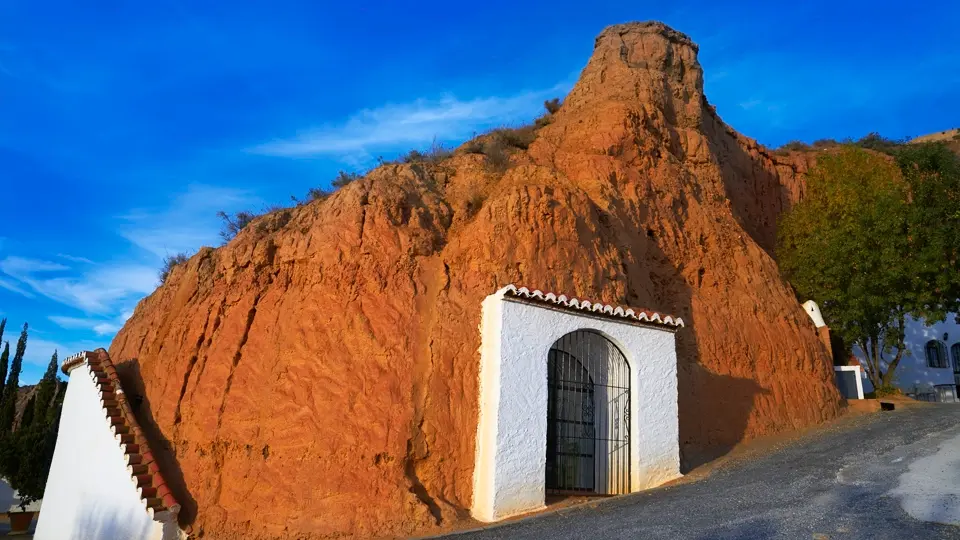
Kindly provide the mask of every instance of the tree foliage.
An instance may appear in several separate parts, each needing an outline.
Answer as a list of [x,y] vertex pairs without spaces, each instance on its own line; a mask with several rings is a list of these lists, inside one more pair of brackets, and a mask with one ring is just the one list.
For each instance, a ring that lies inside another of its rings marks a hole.
[[885,137],[876,132],[872,132],[857,140],[853,144],[861,148],[867,149],[892,155],[901,150],[906,143],[906,140],[898,140]]
[[[4,382],[6,379],[9,366],[9,353],[10,351],[9,342],[5,342],[2,353],[0,353],[0,404],[2,404],[2,400],[5,395],[5,387]],[[2,405],[0,405],[0,409],[2,409]]]
[[[36,405],[35,418],[36,422],[42,422],[46,421],[47,411],[51,405],[55,393],[57,389],[57,371],[59,366],[57,350],[55,350],[48,364],[46,371],[38,384],[35,395],[36,399]],[[21,425],[28,424],[22,420]]]
[[[20,370],[27,345],[27,327],[26,323],[19,338],[10,372],[3,386],[3,397],[0,403],[0,473],[20,495],[22,509],[32,502],[43,497],[55,446],[65,386],[57,379],[58,360],[56,351],[52,356],[45,373],[23,410],[18,427],[14,425],[18,395]],[[9,352],[8,342],[0,361],[0,366],[5,368]]]
[[897,151],[897,160],[852,146],[819,157],[816,167],[809,173],[806,197],[780,220],[777,256],[786,275],[801,296],[817,300],[832,331],[864,352],[867,374],[878,391],[892,386],[895,371],[904,353],[905,325],[908,316],[923,317],[928,324],[939,321],[956,308],[960,281],[957,265],[958,230],[956,156],[935,147],[910,146]]
[[12,431],[16,413],[16,404],[19,385],[19,376],[21,371],[23,358],[26,349],[28,333],[28,325],[25,323],[17,343],[15,355],[11,364],[10,371],[4,389],[2,404],[0,404],[0,436]]

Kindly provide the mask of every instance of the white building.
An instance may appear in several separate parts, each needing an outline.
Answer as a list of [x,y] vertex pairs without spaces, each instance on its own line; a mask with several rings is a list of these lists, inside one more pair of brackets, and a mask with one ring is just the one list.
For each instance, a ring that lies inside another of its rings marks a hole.
[[[906,350],[894,374],[894,385],[906,394],[916,395],[920,399],[943,401],[952,401],[960,381],[960,327],[954,314],[949,314],[945,321],[928,326],[921,320],[907,318],[905,340]],[[873,386],[867,378],[864,382],[864,391],[869,392],[873,391]],[[864,357],[862,351],[855,347],[854,354],[864,363]]]
[[[948,314],[945,321],[928,326],[921,320],[906,317],[905,350],[894,374],[894,385],[906,394],[930,401],[955,401],[960,393],[960,325],[955,314]],[[817,328],[818,333],[826,346],[830,348],[829,331],[815,302],[807,301],[803,306]],[[852,352],[863,368],[860,372],[862,392],[873,392],[874,388],[866,374],[866,356],[858,346],[852,345]],[[890,354],[884,354],[889,361]],[[888,364],[883,362],[883,370]]]
[[106,351],[100,348],[95,352],[85,352],[64,360],[61,370],[70,377],[64,399],[57,442],[45,490],[45,494],[34,538],[39,540],[108,539],[141,540],[168,540],[184,538],[176,522],[180,506],[170,492],[128,404],[115,369]]
[[647,489],[679,477],[677,366],[674,334],[684,321],[668,316],[568,298],[509,285],[483,301],[481,329],[480,408],[474,477],[473,517],[488,522],[544,508],[546,492],[614,495]]

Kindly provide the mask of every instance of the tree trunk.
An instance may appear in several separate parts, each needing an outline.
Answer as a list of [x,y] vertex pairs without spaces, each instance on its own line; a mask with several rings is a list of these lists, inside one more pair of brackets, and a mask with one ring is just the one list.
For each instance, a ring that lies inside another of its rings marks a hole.
[[871,338],[858,342],[858,343],[866,358],[866,371],[869,378],[875,389],[880,387],[882,380],[879,367],[879,360],[876,355],[877,350],[873,347],[875,340]]
[[883,376],[882,379],[883,386],[892,386],[893,375],[902,357],[905,346],[905,319],[903,314],[901,313],[898,317],[897,321],[898,327],[896,350],[895,358],[889,363],[887,371]]

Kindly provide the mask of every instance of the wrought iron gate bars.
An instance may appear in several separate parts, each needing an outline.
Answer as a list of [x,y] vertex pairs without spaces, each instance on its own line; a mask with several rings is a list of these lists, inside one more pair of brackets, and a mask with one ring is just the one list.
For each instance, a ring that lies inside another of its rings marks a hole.
[[597,332],[582,330],[563,335],[551,348],[548,359],[548,426],[546,487],[549,492],[576,492],[609,495],[629,492],[630,464],[630,370],[625,358],[613,343]]

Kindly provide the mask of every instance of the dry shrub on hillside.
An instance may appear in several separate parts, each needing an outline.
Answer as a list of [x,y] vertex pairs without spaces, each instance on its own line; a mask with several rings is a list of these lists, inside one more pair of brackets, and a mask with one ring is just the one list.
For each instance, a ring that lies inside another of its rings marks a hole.
[[452,156],[453,150],[445,147],[442,143],[438,143],[435,138],[428,150],[424,151],[412,150],[400,159],[405,163],[438,163]]
[[165,256],[159,274],[159,279],[161,284],[165,282],[174,268],[179,265],[186,263],[190,258],[184,253],[177,253],[177,254]]

